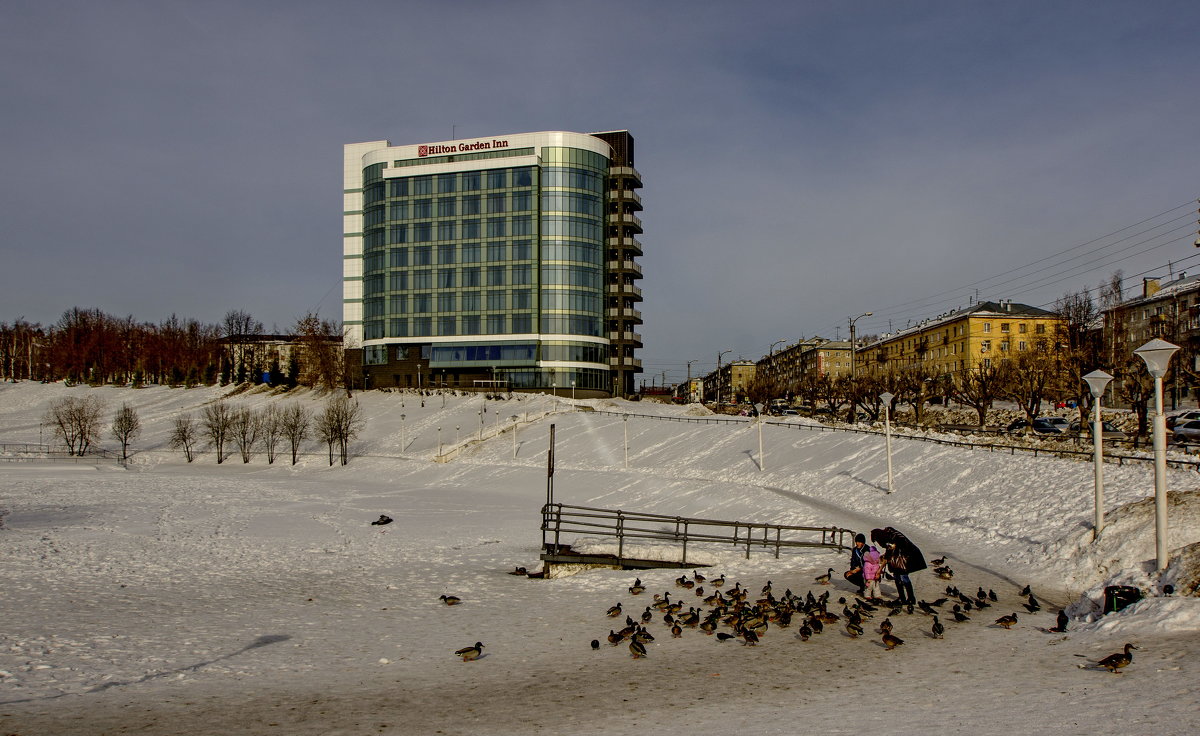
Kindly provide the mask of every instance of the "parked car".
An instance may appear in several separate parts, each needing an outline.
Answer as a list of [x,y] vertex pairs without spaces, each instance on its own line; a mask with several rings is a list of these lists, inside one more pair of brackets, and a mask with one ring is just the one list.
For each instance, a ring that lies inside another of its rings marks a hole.
[[779,411],[780,414],[786,416],[795,416],[799,415],[799,411],[793,408],[787,407],[789,408],[784,408]]
[[1178,424],[1195,420],[1200,420],[1200,410],[1191,410],[1171,415],[1167,417],[1166,422],[1168,428],[1172,429]]
[[1172,440],[1178,443],[1192,443],[1200,441],[1200,419],[1195,419],[1177,424],[1172,428]]
[[[1059,435],[1068,433],[1069,421],[1062,417],[1037,417],[1033,419],[1032,429],[1034,433],[1044,435]],[[1029,425],[1026,420],[1020,419],[1012,423],[1007,427],[1007,431],[1012,432],[1024,431]]]
[[[1102,424],[1102,439],[1107,440],[1122,440],[1127,439],[1127,434],[1110,421],[1104,421]],[[1092,433],[1092,422],[1087,422],[1081,426],[1079,421],[1070,422],[1069,431],[1076,434],[1085,434],[1090,437]]]

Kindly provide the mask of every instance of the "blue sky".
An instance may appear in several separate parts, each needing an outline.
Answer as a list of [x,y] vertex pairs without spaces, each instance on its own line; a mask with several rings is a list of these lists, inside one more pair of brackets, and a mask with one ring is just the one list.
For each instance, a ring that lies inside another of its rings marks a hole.
[[1200,196],[1196,38],[1200,37],[1200,6],[1192,2],[796,2],[792,3],[618,2],[25,2],[0,5],[0,129],[5,173],[0,178],[0,318],[52,323],[73,305],[156,322],[173,313],[215,323],[234,308],[284,330],[309,310],[341,318],[341,144],[382,138],[401,144],[539,130],[631,130],[644,183],[644,340],[647,383],[712,370],[718,350],[753,360],[779,340],[847,336],[847,318],[866,312],[859,334],[884,332],[983,298],[1047,305],[1066,292],[1094,287],[1118,267],[1131,279],[1196,268],[1194,200]]

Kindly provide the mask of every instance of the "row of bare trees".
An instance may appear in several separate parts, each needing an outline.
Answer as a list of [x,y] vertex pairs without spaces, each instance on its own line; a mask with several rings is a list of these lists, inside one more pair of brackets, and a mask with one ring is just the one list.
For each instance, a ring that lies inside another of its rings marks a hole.
[[[344,380],[340,326],[315,314],[305,315],[284,335],[295,338],[305,359],[288,366],[262,365],[255,347],[257,338],[263,334],[263,324],[244,311],[231,310],[219,326],[172,315],[158,324],[109,315],[98,309],[74,308],[68,309],[56,323],[48,327],[19,318],[12,323],[0,322],[0,381],[35,380],[100,384],[140,385],[148,383],[191,386],[260,380],[263,368],[283,382],[329,389],[340,388]],[[231,351],[224,346],[239,339],[249,348]]]
[[[70,455],[85,456],[100,439],[102,431],[102,420],[105,408],[103,402],[96,396],[81,397],[64,397],[52,402],[43,418],[43,423],[51,427],[53,434],[65,444]],[[123,404],[113,416],[110,426],[111,436],[120,443],[122,450],[122,459],[127,459],[129,444],[141,433],[141,422],[136,410],[128,404]]]
[[[1146,435],[1149,402],[1153,396],[1153,382],[1144,365],[1130,350],[1128,331],[1119,323],[1100,329],[1102,315],[1121,302],[1120,272],[1098,289],[1099,304],[1087,290],[1068,294],[1057,301],[1054,310],[1060,320],[1056,331],[1042,340],[1032,342],[1027,350],[999,353],[955,373],[937,373],[931,365],[916,363],[901,366],[886,364],[861,366],[856,376],[809,375],[787,386],[766,376],[758,377],[746,390],[752,401],[765,403],[775,397],[792,396],[834,415],[847,412],[852,421],[860,411],[872,419],[880,418],[883,408],[879,396],[885,392],[893,395],[890,411],[907,404],[916,423],[921,423],[926,403],[955,401],[976,411],[981,428],[996,401],[1009,401],[1017,405],[1031,422],[1047,403],[1070,402],[1079,408],[1081,421],[1085,421],[1094,401],[1081,377],[1099,367],[1114,375],[1109,403],[1130,407],[1138,417],[1138,436]],[[1174,360],[1165,384],[1195,385],[1200,377],[1194,371],[1198,348],[1191,338],[1188,314],[1168,315],[1158,323],[1158,336],[1183,347]],[[1119,309],[1107,312],[1119,316]]]
[[350,460],[349,444],[360,434],[365,423],[359,402],[341,394],[329,398],[322,412],[315,414],[296,401],[283,406],[271,404],[257,411],[245,406],[234,406],[222,399],[203,407],[198,416],[190,413],[175,417],[170,438],[170,447],[183,451],[188,463],[193,461],[202,446],[214,450],[217,464],[222,464],[230,455],[230,446],[236,451],[244,463],[248,463],[260,450],[266,453],[268,464],[274,463],[285,442],[294,466],[298,461],[300,448],[305,440],[314,435],[327,445],[330,465],[334,465],[335,457],[345,466]]

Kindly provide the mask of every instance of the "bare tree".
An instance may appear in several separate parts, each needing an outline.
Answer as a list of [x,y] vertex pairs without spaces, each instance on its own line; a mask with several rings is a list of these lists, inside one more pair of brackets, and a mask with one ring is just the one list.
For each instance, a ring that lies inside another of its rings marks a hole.
[[194,459],[194,448],[198,439],[199,429],[194,416],[190,414],[176,416],[170,438],[170,446],[175,449],[183,449],[187,460],[190,464]]
[[233,418],[231,409],[222,399],[204,407],[202,414],[202,422],[204,431],[217,453],[217,463],[222,464],[225,458],[225,445],[229,437]]
[[244,463],[249,463],[262,430],[262,425],[260,416],[248,407],[243,406],[233,410],[231,414],[230,430],[235,444]]
[[1055,336],[1055,353],[1061,365],[1056,380],[1047,387],[1063,399],[1074,399],[1080,410],[1080,422],[1085,424],[1087,407],[1090,403],[1090,395],[1081,377],[1098,365],[1100,346],[1096,338],[1100,332],[1101,316],[1089,291],[1085,289],[1079,292],[1067,293],[1056,301],[1054,312],[1060,317]]
[[311,428],[311,414],[307,409],[297,402],[293,402],[281,411],[281,433],[288,441],[290,446],[292,465],[297,464],[299,447],[308,436]]
[[975,366],[961,371],[956,378],[956,397],[959,402],[974,409],[977,413],[980,428],[985,427],[987,414],[998,395],[1001,379],[1000,370],[997,364],[981,359]]
[[361,407],[357,401],[342,395],[336,395],[329,399],[322,414],[317,419],[317,432],[321,439],[328,444],[330,464],[333,465],[333,455],[335,446],[337,447],[341,464],[348,464],[349,453],[348,448],[351,441],[357,437],[365,423],[362,414]]
[[1034,417],[1040,414],[1042,401],[1055,374],[1055,359],[1049,342],[1043,339],[1034,343],[1031,349],[1016,352],[1015,356],[1003,362],[996,393],[999,398],[1012,401],[1018,405],[1026,415],[1027,424],[1026,433],[1031,429]]
[[283,421],[282,412],[276,403],[271,403],[266,406],[260,415],[262,443],[267,455],[268,464],[273,464],[276,457],[278,445],[283,433]]
[[133,438],[139,435],[141,430],[140,419],[135,409],[127,403],[123,403],[114,416],[111,426],[112,436],[121,444],[122,452],[122,459],[126,460],[128,456],[128,447]]
[[334,322],[320,319],[318,315],[310,313],[298,321],[295,330],[302,347],[301,375],[298,380],[299,384],[314,387],[320,387],[332,391],[342,384],[344,363],[342,355],[340,330]]
[[327,405],[324,411],[315,418],[313,423],[316,436],[327,445],[329,465],[334,465],[334,449],[338,441],[338,425],[335,412],[331,410],[331,405]]
[[99,437],[103,404],[95,395],[81,399],[77,397],[64,397],[53,402],[42,420],[52,427],[54,432],[67,446],[69,454],[83,456]]

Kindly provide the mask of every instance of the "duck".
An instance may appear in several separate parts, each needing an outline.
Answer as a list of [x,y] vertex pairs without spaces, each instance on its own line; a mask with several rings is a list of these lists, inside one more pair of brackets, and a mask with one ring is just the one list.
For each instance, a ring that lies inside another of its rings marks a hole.
[[929,615],[934,615],[935,613],[933,609],[929,603],[922,599],[917,604],[921,611]]
[[522,566],[517,566],[511,571],[507,574],[514,575],[528,575],[527,569]]
[[953,570],[947,566],[934,567],[934,571],[941,579],[950,580],[953,578],[954,574]]
[[759,640],[759,636],[753,630],[745,629],[741,633],[745,646],[754,646],[758,644]]
[[766,584],[762,587],[761,591],[762,595],[766,596],[771,594],[772,590],[772,583],[769,579]]
[[1010,629],[1018,620],[1017,614],[1015,613],[997,618],[994,623],[1006,629]]
[[683,631],[682,627],[677,623],[676,623],[671,626],[671,634],[673,638],[681,638]]
[[481,642],[477,642],[472,646],[466,647],[455,651],[455,655],[461,657],[464,662],[475,660],[479,657],[484,646]]
[[879,629],[881,633],[886,634],[891,633],[893,629],[893,624],[890,618],[885,618],[880,624]]
[[614,646],[618,645],[620,642],[624,640],[625,636],[610,629],[610,632],[607,639],[610,644]]
[[851,638],[856,638],[864,633],[862,626],[853,622],[848,622],[846,625],[846,630]]
[[710,583],[714,588],[719,588],[725,584],[726,580],[724,573],[718,577],[711,580]]
[[1031,589],[1029,585],[1025,585],[1018,594],[1023,597],[1027,596],[1031,594]]
[[956,605],[953,611],[953,616],[956,622],[961,623],[966,622],[971,619],[959,610],[959,606]]
[[1065,612],[1065,610],[1060,610],[1057,615],[1056,622],[1056,626],[1049,629],[1050,632],[1061,633],[1065,632],[1069,623],[1069,618]]
[[936,638],[940,639],[944,638],[944,626],[935,614],[931,630],[932,635]]
[[942,557],[935,559],[930,560],[930,564],[934,566],[940,566],[945,564],[946,557],[942,555]]
[[442,595],[438,598],[448,606],[452,606],[461,603],[461,598],[451,595]]
[[371,522],[371,525],[386,525],[392,523],[393,519],[386,515],[381,514],[378,520]]
[[733,634],[722,632],[718,632],[716,635],[716,639],[720,642],[724,642],[737,637]]
[[1139,648],[1130,643],[1126,643],[1122,652],[1112,654],[1098,661],[1097,665],[1105,668],[1114,673],[1127,666],[1132,662],[1133,658],[1131,651]]
[[697,586],[694,591],[697,597],[705,598],[705,591],[703,586]]
[[644,628],[639,627],[635,632],[632,637],[643,644],[650,643],[655,639],[651,633]]
[[631,639],[628,646],[632,659],[638,659],[647,656],[645,645],[636,639]]
[[670,593],[665,593],[660,597],[655,593],[655,599],[651,606],[655,609],[660,611],[664,610],[671,605],[670,598],[669,600]]
[[1035,613],[1039,611],[1041,607],[1040,604],[1032,594],[1028,598],[1028,602],[1022,605],[1031,613]]
[[904,640],[890,633],[887,633],[882,636],[882,642],[888,650],[892,650],[898,646],[904,644]]
[[622,611],[621,603],[619,601],[617,604],[611,607],[607,611],[607,617],[615,618],[621,615]]
[[998,602],[998,597],[994,590],[990,589],[988,591],[988,599],[993,602]]
[[809,625],[805,623],[798,629],[797,636],[803,641],[808,641],[812,635],[813,631]]
[[693,579],[697,584],[705,582],[706,578],[703,574],[699,573],[697,570],[693,570]]
[[640,578],[636,578],[633,585],[629,586],[628,590],[631,595],[637,595],[645,591],[645,586],[641,583]]
[[647,606],[640,616],[641,621],[643,624],[648,623],[652,620],[653,616],[653,612],[649,606]]
[[816,583],[823,585],[829,585],[833,572],[833,568],[829,568],[825,574],[818,576],[814,579]]

